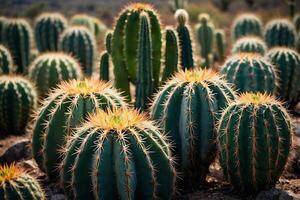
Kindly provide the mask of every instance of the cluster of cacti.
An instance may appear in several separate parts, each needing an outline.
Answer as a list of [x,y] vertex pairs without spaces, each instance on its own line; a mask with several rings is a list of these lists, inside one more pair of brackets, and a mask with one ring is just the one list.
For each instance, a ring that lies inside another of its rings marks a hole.
[[215,49],[217,55],[217,59],[222,63],[225,59],[226,47],[226,39],[225,32],[221,29],[217,29],[215,32],[215,47],[216,51]]
[[0,199],[3,200],[44,200],[45,198],[44,193],[36,179],[31,176],[25,172],[25,170],[21,168],[14,165],[5,165],[1,166],[0,164]]
[[216,123],[221,110],[225,108],[230,101],[234,99],[234,93],[228,84],[215,72],[209,69],[198,70],[194,70],[180,71],[167,83],[157,95],[153,103],[150,114],[152,119],[157,120],[160,126],[164,131],[169,139],[174,143],[173,154],[177,159],[177,168],[182,174],[183,182],[180,187],[188,188],[191,187],[197,187],[199,183],[205,181],[206,176],[209,171],[210,164],[214,161],[216,153]]
[[62,81],[66,81],[72,79],[80,79],[82,76],[81,68],[78,62],[72,57],[66,54],[58,52],[48,52],[50,53],[45,53],[39,56],[34,60],[29,69],[29,75],[30,79],[34,82],[37,87],[40,96],[44,96],[50,91],[48,90],[55,87]]
[[262,35],[262,23],[261,21],[256,15],[252,14],[244,14],[239,16],[235,19],[235,20],[233,24],[232,31],[232,36],[234,40],[236,40],[241,37],[246,36],[254,36],[261,37]]
[[7,19],[4,17],[0,16],[0,43],[3,43],[3,39],[1,38],[3,38],[2,33],[4,26],[5,23]]
[[64,191],[68,198],[81,200],[90,199],[171,199],[174,193],[175,185],[175,172],[169,146],[161,132],[143,114],[139,114],[138,111],[127,109],[115,109],[107,112],[99,111],[88,119],[75,133],[69,141],[65,150],[65,156],[61,168],[61,181]]
[[2,45],[0,45],[0,75],[4,74],[8,74],[11,73],[15,71],[15,66],[14,66],[12,57],[8,49]]
[[35,26],[35,30],[34,32],[36,45],[38,50],[41,52],[52,51],[57,51],[58,49],[59,41],[59,37],[62,32],[67,28],[67,20],[61,14],[57,13],[43,13],[36,19]]
[[262,56],[266,53],[267,49],[267,47],[264,41],[257,37],[247,36],[239,39],[235,42],[232,48],[232,52],[233,54],[238,53],[257,53],[262,55]]
[[275,98],[266,94],[258,93],[244,93],[236,101],[232,103],[225,109],[219,122],[218,131],[219,160],[226,178],[236,189],[248,194],[255,194],[262,190],[266,190],[272,187],[274,187],[282,172],[287,161],[291,145],[291,138],[292,132],[291,121],[287,113],[281,104],[275,100]]
[[34,122],[32,129],[33,136],[32,141],[33,156],[40,168],[46,172],[48,176],[52,179],[58,178],[59,170],[58,172],[58,167],[62,159],[61,158],[60,151],[66,142],[68,137],[73,129],[86,118],[89,114],[93,113],[97,109],[107,110],[109,108],[113,108],[126,105],[124,102],[122,97],[108,84],[97,80],[86,80],[80,81],[73,80],[61,83],[43,103],[43,104],[36,116]]
[[100,58],[100,72],[99,76],[100,80],[109,81],[110,71],[110,62],[111,48],[112,32],[109,31],[106,35],[105,42],[106,51],[103,51]]

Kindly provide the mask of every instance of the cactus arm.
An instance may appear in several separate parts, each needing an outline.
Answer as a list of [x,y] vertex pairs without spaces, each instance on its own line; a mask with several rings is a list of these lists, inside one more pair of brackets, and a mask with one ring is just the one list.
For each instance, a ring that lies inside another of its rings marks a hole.
[[109,55],[106,51],[102,53],[100,60],[100,79],[105,81],[109,81]]

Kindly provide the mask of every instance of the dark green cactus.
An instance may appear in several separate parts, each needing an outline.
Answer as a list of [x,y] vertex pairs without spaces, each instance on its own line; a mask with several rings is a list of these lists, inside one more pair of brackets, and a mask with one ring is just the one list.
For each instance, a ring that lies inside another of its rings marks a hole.
[[267,47],[264,41],[258,37],[246,36],[247,37],[243,37],[237,40],[233,46],[232,50],[232,54],[241,53],[257,53],[262,55],[262,56],[266,53],[267,49]]
[[25,172],[25,170],[18,167],[14,165],[10,165],[10,166],[5,165],[1,166],[0,164],[0,199],[3,200],[45,200],[45,196],[44,193],[36,179],[31,176]]
[[183,183],[179,187],[189,188],[191,187],[196,188],[200,182],[205,181],[206,176],[209,171],[209,165],[214,161],[216,153],[216,121],[221,110],[225,108],[230,101],[235,97],[234,93],[228,84],[215,72],[209,69],[178,72],[162,89],[157,95],[153,103],[150,115],[152,119],[157,120],[163,130],[174,145],[173,154],[177,159],[177,167],[180,173],[182,173]]
[[238,16],[235,20],[233,24],[232,31],[232,36],[234,40],[236,40],[244,36],[253,36],[262,37],[262,29],[263,29],[261,20],[255,15],[253,14],[245,14]]
[[67,20],[61,14],[57,13],[43,13],[36,19],[35,26],[35,33],[34,31],[37,49],[41,52],[52,51],[58,51],[59,39],[60,34],[67,28]]
[[73,79],[81,79],[82,75],[81,68],[78,62],[72,57],[66,54],[57,52],[48,52],[50,53],[45,53],[37,57],[31,65],[29,69],[29,75],[30,79],[34,82],[37,87],[40,96],[42,97],[46,96],[50,89],[56,87],[61,81],[65,81]]
[[13,72],[15,71],[15,67],[13,63],[12,57],[8,49],[2,45],[0,45],[0,75],[4,74],[8,74]]
[[222,68],[220,73],[224,74],[228,82],[234,84],[235,88],[241,93],[246,92],[265,92],[271,94],[275,94],[277,88],[278,82],[278,76],[276,72],[275,66],[274,66],[269,62],[258,54],[248,53],[240,53],[233,56],[227,59]]
[[299,33],[300,31],[300,14],[299,14],[295,15],[295,17],[293,18],[293,22],[296,29],[296,32]]
[[107,51],[105,51],[101,54],[100,61],[100,77],[99,75],[100,80],[109,81],[109,76],[110,62],[109,58],[110,59],[109,55]]
[[217,133],[218,133],[219,159],[225,176],[235,189],[247,194],[255,194],[263,190],[267,190],[274,187],[282,172],[287,161],[291,145],[291,133],[292,135],[291,121],[284,107],[272,97],[265,94],[257,93],[247,93],[241,95],[237,101],[230,104],[224,111],[220,120]]
[[296,4],[295,0],[288,0],[287,3],[289,7],[290,15],[291,19],[292,18],[295,16],[296,10]]
[[224,63],[226,51],[226,39],[225,32],[221,29],[217,29],[215,32],[215,46],[217,54],[218,61],[222,63],[223,61]]
[[113,33],[110,31],[109,30],[106,34],[105,41],[105,45],[107,53],[110,54],[112,53],[112,41]]
[[289,20],[285,19],[274,19],[267,23],[267,24],[265,28],[265,40],[269,48],[277,46],[281,46],[294,48],[296,46],[297,38],[296,31],[294,26]]
[[29,63],[32,38],[33,33],[29,24],[26,20],[22,19],[10,19],[6,21],[4,28],[2,32],[3,41],[5,45],[9,50],[11,53],[14,60],[14,63],[17,67],[17,73],[21,73],[26,74]]
[[0,77],[0,135],[5,135],[12,134],[19,135],[25,133],[25,129],[30,119],[30,116],[36,107],[37,101],[37,97],[36,92],[33,86],[29,81],[24,78],[18,76],[10,75],[5,75]]
[[61,182],[65,193],[69,199],[85,200],[87,199],[92,200],[101,199],[105,200],[114,199],[171,199],[174,193],[175,177],[175,172],[169,146],[164,137],[157,127],[143,115],[134,110],[124,109],[119,109],[107,112],[101,111],[90,117],[75,133],[66,146],[64,159],[62,163],[61,172]]
[[7,20],[5,17],[0,16],[0,43],[3,43],[3,38],[2,33],[5,23]]
[[77,58],[82,67],[84,72],[87,76],[91,76],[93,72],[94,64],[94,60],[96,52],[96,42],[94,36],[90,32],[90,31],[83,27],[73,27],[69,28],[62,34],[60,43],[61,47],[61,49],[65,52],[70,53],[75,57]]
[[96,80],[88,80],[86,79],[82,81],[78,81],[74,80],[60,84],[53,92],[43,103],[35,118],[32,130],[32,144],[33,156],[40,168],[47,173],[48,177],[52,179],[57,179],[59,174],[58,167],[62,159],[59,152],[66,142],[66,137],[70,135],[74,128],[84,120],[85,120],[88,115],[92,113],[97,109],[104,109],[113,108],[121,106],[126,106],[122,98],[109,84]]

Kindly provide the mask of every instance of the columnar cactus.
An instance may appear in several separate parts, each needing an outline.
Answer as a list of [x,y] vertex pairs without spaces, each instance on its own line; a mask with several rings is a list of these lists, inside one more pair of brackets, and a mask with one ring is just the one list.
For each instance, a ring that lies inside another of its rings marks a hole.
[[56,87],[62,80],[66,81],[72,79],[80,79],[82,76],[81,68],[78,62],[72,57],[66,54],[57,52],[48,52],[50,53],[45,53],[37,57],[31,65],[29,69],[29,76],[34,83],[37,87],[40,96],[44,96],[48,93],[50,88]]
[[107,30],[107,29],[106,25],[97,18],[96,17],[92,17],[92,21],[94,25],[94,34],[96,38],[101,38],[101,40],[103,36],[104,37]]
[[96,43],[95,39],[93,35],[90,31],[83,27],[70,27],[62,34],[60,42],[61,48],[64,52],[70,53],[75,57],[77,58],[81,65],[85,74],[89,76],[91,76],[93,72],[95,53],[96,55]]
[[205,181],[206,176],[209,171],[209,165],[214,161],[216,153],[216,121],[222,109],[226,107],[229,102],[235,97],[234,93],[228,84],[215,72],[209,69],[186,71],[181,71],[176,74],[173,79],[169,80],[156,97],[153,103],[150,115],[152,119],[156,120],[167,135],[174,145],[173,152],[177,159],[177,168],[183,175],[183,183],[178,187],[195,187],[201,182]]
[[29,81],[24,78],[17,76],[9,75],[5,75],[0,77],[0,135],[16,134],[20,135],[25,133],[25,129],[30,119],[31,112],[36,108],[37,101],[37,97],[36,92],[32,85]]
[[52,51],[58,51],[59,39],[60,34],[67,28],[67,21],[64,16],[58,13],[43,13],[36,19],[35,26],[35,32],[34,32],[37,49],[41,52]]
[[278,47],[270,50],[266,55],[267,58],[275,65],[279,75],[279,81],[278,94],[282,99],[283,100],[287,102],[292,106],[296,104],[297,104],[300,99],[300,89],[299,85],[300,75],[300,55],[294,50],[287,48],[282,47]]
[[70,135],[74,128],[85,119],[89,114],[93,113],[97,109],[101,109],[105,110],[111,108],[122,106],[126,106],[121,96],[107,83],[96,80],[88,80],[86,79],[82,81],[74,80],[61,83],[43,103],[35,118],[32,130],[33,135],[32,142],[33,156],[40,168],[46,172],[50,179],[57,179],[59,172],[57,168],[62,159],[59,152],[66,142],[66,137]]
[[29,200],[44,200],[45,198],[44,193],[37,181],[33,177],[29,175],[22,169],[21,168],[14,165],[10,165],[10,166],[5,165],[1,166],[0,164],[0,199],[3,200],[22,200],[20,199]]
[[289,20],[285,19],[274,19],[267,23],[265,30],[265,40],[269,48],[270,47],[280,46],[291,47],[295,47],[297,38],[296,31],[294,26]]
[[266,53],[267,49],[267,47],[264,41],[258,37],[246,36],[247,37],[243,37],[237,40],[233,46],[232,50],[232,54],[241,53],[257,53],[262,55],[262,56]]
[[1,76],[3,74],[8,74],[15,71],[15,67],[13,63],[12,57],[8,49],[2,45],[0,45],[0,72]]
[[12,55],[14,60],[14,63],[17,67],[17,73],[27,73],[27,70],[29,63],[32,38],[33,33],[29,24],[26,20],[22,19],[10,19],[6,21],[4,28],[2,32],[3,41],[5,45],[8,48]]
[[0,16],[0,43],[3,43],[3,39],[1,38],[3,38],[2,33],[4,26],[4,25],[7,20],[5,17]]
[[110,64],[111,66],[110,61],[111,48],[112,32],[110,31],[106,33],[105,43],[106,51],[103,51],[100,57],[100,77],[99,75],[100,80],[109,81],[109,78]]
[[234,188],[248,194],[255,194],[262,190],[266,190],[272,187],[274,187],[282,172],[287,161],[291,144],[291,133],[292,135],[291,121],[285,109],[274,97],[259,93],[244,93],[234,102],[233,102],[225,109],[219,122],[218,131],[218,143],[220,154],[219,159],[225,176]]
[[269,62],[258,54],[248,53],[240,53],[233,56],[227,59],[222,68],[220,73],[224,74],[228,82],[232,83],[239,92],[265,92],[271,94],[275,94],[278,83],[278,77],[276,72],[276,68]]
[[217,54],[218,61],[223,62],[224,62],[225,58],[226,48],[226,39],[225,32],[221,29],[217,29],[215,32],[215,46]]
[[61,182],[65,193],[69,199],[74,199],[83,200],[88,199],[92,200],[97,199],[171,199],[174,193],[175,177],[175,172],[172,159],[170,154],[169,145],[160,131],[143,115],[134,110],[126,109],[115,109],[107,112],[99,111],[88,119],[75,133],[68,142],[61,168]]
[[262,23],[260,19],[256,15],[252,14],[244,14],[239,16],[235,19],[235,20],[233,24],[232,31],[232,36],[234,40],[236,40],[241,37],[246,36],[250,36],[248,35],[260,37],[262,36]]

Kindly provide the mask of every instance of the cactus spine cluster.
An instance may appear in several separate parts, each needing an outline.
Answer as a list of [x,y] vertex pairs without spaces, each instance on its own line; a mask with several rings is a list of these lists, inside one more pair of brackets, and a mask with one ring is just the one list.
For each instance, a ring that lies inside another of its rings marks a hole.
[[258,37],[246,36],[247,37],[243,37],[237,40],[233,46],[232,50],[232,54],[241,53],[257,53],[262,55],[262,56],[266,53],[267,49],[267,47],[264,41]]
[[66,154],[62,163],[61,174],[61,182],[65,193],[71,199],[75,198],[79,200],[92,199],[165,199],[171,199],[174,192],[175,172],[170,154],[169,145],[160,131],[143,115],[134,110],[126,109],[115,109],[107,112],[99,111],[88,119],[78,130],[68,143],[65,150]]
[[0,77],[0,135],[17,134],[24,134],[26,126],[30,119],[30,115],[36,107],[37,101],[37,97],[36,92],[32,85],[29,81],[24,78],[18,76],[10,75],[5,75]]
[[99,75],[100,80],[109,81],[110,62],[111,52],[111,48],[112,32],[109,31],[106,35],[105,42],[106,51],[103,51],[100,58],[100,77]]
[[2,45],[0,45],[0,75],[4,74],[8,74],[15,71],[13,62],[12,57],[8,49]]
[[222,62],[220,63],[224,62],[225,58],[226,48],[226,39],[225,32],[221,29],[217,29],[215,32],[215,46],[217,54],[218,61]]
[[60,34],[67,28],[67,20],[61,14],[57,13],[44,13],[39,16],[36,20],[35,25],[35,32],[34,32],[37,49],[41,52],[52,51],[58,51],[59,39]]
[[291,133],[292,135],[291,121],[284,107],[272,97],[265,94],[257,93],[245,93],[240,96],[238,100],[230,104],[223,113],[218,126],[218,144],[220,152],[219,160],[225,176],[234,187],[236,189],[249,194],[255,194],[262,190],[266,190],[272,187],[274,187],[285,166],[289,154],[291,143]]
[[41,169],[44,170],[51,179],[56,179],[59,173],[57,168],[61,160],[60,150],[66,142],[66,137],[70,135],[74,128],[85,119],[89,114],[93,113],[97,109],[107,110],[109,108],[113,108],[121,106],[125,106],[123,99],[109,84],[96,80],[90,80],[86,79],[82,81],[71,80],[71,81],[61,83],[44,102],[35,119],[32,129],[33,136],[32,140],[33,154],[34,158]]
[[194,70],[180,71],[168,82],[157,95],[153,103],[150,114],[152,119],[156,120],[167,135],[170,140],[174,143],[173,154],[176,156],[178,165],[177,168],[183,175],[183,184],[179,187],[194,187],[205,180],[208,170],[209,165],[214,161],[216,153],[216,122],[220,111],[227,106],[230,101],[235,97],[234,93],[228,84],[215,72],[209,69],[198,70]]
[[71,27],[69,28],[62,34],[60,43],[61,47],[61,49],[65,52],[70,53],[75,57],[77,58],[82,67],[85,74],[89,76],[91,76],[93,72],[95,53],[96,55],[96,42],[93,34],[87,29],[83,27]]
[[32,38],[33,34],[31,28],[29,24],[26,20],[22,19],[10,19],[6,21],[3,29],[2,34],[4,45],[8,48],[11,53],[14,60],[14,63],[17,67],[17,73],[22,73],[26,74],[29,63]]
[[31,65],[29,69],[29,76],[33,82],[34,81],[37,88],[40,96],[44,96],[50,91],[48,90],[55,87],[62,81],[66,81],[72,79],[80,79],[82,76],[81,68],[78,62],[72,57],[66,54],[57,52],[48,52],[50,53],[45,53],[37,57]]
[[275,94],[277,88],[278,82],[278,76],[276,72],[276,68],[269,62],[258,54],[248,53],[240,53],[233,56],[226,60],[221,70],[221,73],[224,74],[228,82],[234,84],[235,88],[241,93],[246,92],[265,92],[271,94]]
[[20,199],[29,200],[44,200],[45,198],[44,193],[38,183],[33,177],[29,175],[22,169],[14,165],[10,165],[10,166],[5,165],[1,166],[0,164],[0,199],[3,200],[22,200]]
[[236,40],[241,37],[246,36],[254,36],[261,37],[262,35],[262,23],[261,21],[256,15],[252,14],[245,14],[238,16],[235,20],[233,24],[232,31],[233,31],[232,34],[233,39]]

